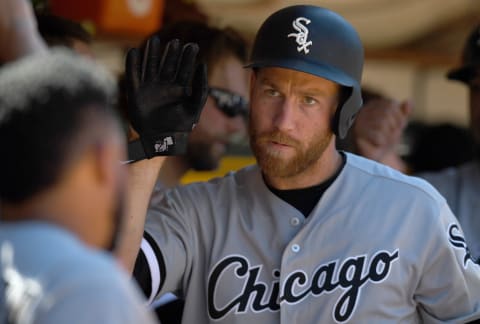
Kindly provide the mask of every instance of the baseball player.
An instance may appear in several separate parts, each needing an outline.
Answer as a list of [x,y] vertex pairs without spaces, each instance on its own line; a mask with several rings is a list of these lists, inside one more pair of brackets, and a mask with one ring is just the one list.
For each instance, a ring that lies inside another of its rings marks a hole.
[[[447,168],[441,171],[416,173],[416,175],[423,178],[432,184],[446,199],[450,207],[458,219],[465,233],[465,237],[472,254],[476,259],[480,258],[480,218],[478,217],[480,189],[480,135],[480,25],[476,25],[471,31],[464,45],[461,66],[453,69],[447,74],[448,79],[462,82],[469,87],[469,113],[470,123],[469,127],[473,138],[476,156],[470,161],[456,167]],[[401,140],[402,129],[408,120],[408,114],[399,113],[394,107],[382,104],[375,107],[369,107],[377,110],[364,109],[356,120],[353,138],[362,155],[371,159],[378,160],[379,152],[387,152],[388,159],[379,159],[384,163],[393,166],[392,161],[402,161],[395,151],[392,144]],[[408,168],[400,163],[395,163],[403,172],[408,172]],[[392,125],[396,125],[396,129],[400,131],[392,131]]]
[[114,93],[115,84],[109,75],[98,66],[65,50],[53,50],[46,53],[33,53],[28,57],[11,62],[0,69],[0,229],[0,323],[98,323],[107,324],[156,323],[142,304],[140,292],[132,286],[129,278],[108,253],[116,244],[122,217],[122,190],[125,183],[125,171],[119,160],[123,158],[125,150],[121,128],[111,104]]
[[349,23],[336,13],[321,7],[298,5],[278,10],[264,22],[256,36],[249,66],[252,70],[250,92],[250,142],[258,164],[210,181],[176,188],[167,192],[161,205],[150,210],[147,216],[144,235],[134,274],[151,302],[165,292],[177,291],[186,299],[182,323],[411,323],[465,322],[480,318],[480,269],[471,258],[460,226],[441,195],[423,180],[406,176],[376,162],[335,150],[335,136],[344,138],[361,105],[360,83],[363,66],[363,48],[358,35]]
[[464,46],[462,66],[451,70],[448,74],[448,79],[459,81],[467,85],[469,89],[470,121],[470,129],[476,144],[476,158],[456,168],[451,168],[438,172],[434,172],[418,174],[429,182],[444,195],[451,208],[459,220],[465,232],[465,236],[472,253],[476,258],[480,258],[480,219],[478,213],[480,209],[480,164],[479,160],[480,146],[480,25],[477,25],[471,32]]

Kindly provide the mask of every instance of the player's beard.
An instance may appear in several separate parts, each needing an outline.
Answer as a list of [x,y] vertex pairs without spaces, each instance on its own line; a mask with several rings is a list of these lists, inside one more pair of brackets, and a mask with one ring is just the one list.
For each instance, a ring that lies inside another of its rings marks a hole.
[[[279,131],[265,132],[259,134],[251,122],[249,128],[250,140],[250,144],[258,164],[264,174],[268,176],[285,178],[292,177],[301,173],[318,161],[330,143],[332,136],[331,131],[322,131],[314,135],[311,141],[307,143],[299,141]],[[272,141],[281,143],[291,147],[297,152],[292,158],[286,159],[276,152],[270,150],[265,146]]]

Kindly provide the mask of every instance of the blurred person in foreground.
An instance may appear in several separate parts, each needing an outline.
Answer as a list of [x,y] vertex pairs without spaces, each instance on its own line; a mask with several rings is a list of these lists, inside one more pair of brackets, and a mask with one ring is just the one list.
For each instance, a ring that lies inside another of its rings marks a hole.
[[68,51],[57,50],[46,53],[35,54],[2,67],[0,77],[0,208],[0,311],[2,322],[17,323],[154,323],[153,319],[142,305],[140,296],[124,273],[107,253],[115,248],[122,221],[126,174],[125,167],[119,162],[125,159],[124,139],[111,101],[115,97],[114,84],[106,72]]

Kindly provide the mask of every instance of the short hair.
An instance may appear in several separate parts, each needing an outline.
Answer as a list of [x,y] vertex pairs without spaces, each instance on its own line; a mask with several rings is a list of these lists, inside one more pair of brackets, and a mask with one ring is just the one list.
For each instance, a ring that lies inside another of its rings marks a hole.
[[111,76],[92,61],[83,58],[66,49],[53,49],[47,53],[29,56],[4,66],[0,72],[0,201],[14,203],[18,203],[55,184],[70,161],[82,153],[87,140],[107,134],[102,127],[117,124],[113,101],[116,97],[115,84]]
[[49,46],[58,46],[73,47],[73,40],[78,40],[88,44],[91,42],[92,36],[80,23],[75,21],[51,14],[41,13],[37,13],[36,16],[38,31],[42,37]]
[[179,21],[163,28],[153,34],[158,36],[163,45],[173,39],[180,39],[183,43],[192,42],[199,44],[198,60],[205,62],[212,67],[219,59],[228,55],[232,55],[243,63],[247,62],[248,52],[247,43],[238,32],[231,28],[221,28],[210,26],[205,23],[194,21]]

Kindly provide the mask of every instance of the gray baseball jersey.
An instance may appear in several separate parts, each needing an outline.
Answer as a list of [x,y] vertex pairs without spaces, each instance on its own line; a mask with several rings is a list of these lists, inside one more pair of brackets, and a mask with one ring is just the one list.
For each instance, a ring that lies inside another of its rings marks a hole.
[[0,323],[34,323],[38,324],[91,323],[111,324],[154,323],[153,317],[149,314],[137,288],[136,290],[127,274],[122,271],[111,257],[102,252],[91,250],[63,229],[41,222],[22,222],[20,223],[0,223]]
[[476,258],[480,258],[480,165],[480,161],[473,161],[455,168],[450,168],[437,172],[418,174],[432,184],[446,199],[453,212],[458,219],[464,231],[467,243],[472,253]]
[[149,277],[142,284],[149,283],[150,300],[168,291],[182,291],[185,298],[184,323],[385,323],[436,323],[450,321],[457,323],[480,318],[480,269],[470,258],[460,226],[442,196],[425,181],[404,175],[387,167],[348,153],[347,160],[343,169],[307,218],[267,189],[258,166],[252,166],[206,183],[198,183],[168,191],[161,205],[149,210],[140,258],[149,266]]

